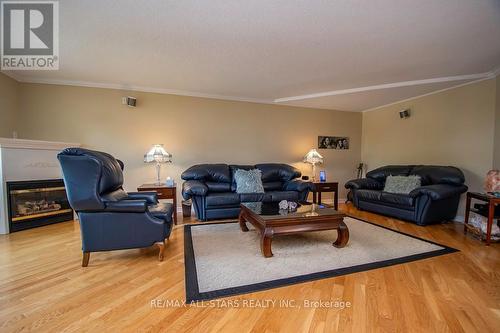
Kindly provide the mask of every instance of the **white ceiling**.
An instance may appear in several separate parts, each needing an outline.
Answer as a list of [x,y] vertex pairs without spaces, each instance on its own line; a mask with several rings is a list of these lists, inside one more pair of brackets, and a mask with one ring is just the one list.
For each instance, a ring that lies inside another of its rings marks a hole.
[[[71,84],[132,89],[274,103],[276,99],[334,91],[330,96],[279,102],[285,104],[351,111],[360,111],[488,76],[500,65],[500,0],[494,0],[306,0],[302,1],[280,0],[139,1],[135,0],[60,0],[60,71],[22,71],[7,73],[22,81]],[[377,85],[435,78],[425,84],[397,84],[392,88],[335,94],[335,91]],[[482,74],[471,78],[462,75]]]

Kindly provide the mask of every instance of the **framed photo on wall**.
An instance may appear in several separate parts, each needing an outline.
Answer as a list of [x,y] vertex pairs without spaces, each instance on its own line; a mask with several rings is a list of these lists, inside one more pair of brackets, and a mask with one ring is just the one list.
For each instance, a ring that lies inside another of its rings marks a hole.
[[318,136],[318,149],[328,149],[345,150],[349,149],[349,138],[347,137],[329,136]]

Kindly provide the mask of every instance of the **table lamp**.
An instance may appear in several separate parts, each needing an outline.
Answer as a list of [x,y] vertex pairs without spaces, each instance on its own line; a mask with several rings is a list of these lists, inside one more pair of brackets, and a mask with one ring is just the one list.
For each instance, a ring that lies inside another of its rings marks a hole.
[[155,164],[157,175],[157,180],[156,185],[161,185],[160,175],[161,163],[168,163],[172,162],[172,155],[167,152],[163,147],[163,144],[155,144],[144,156],[144,163],[157,163]]
[[316,164],[322,164],[323,162],[323,157],[318,153],[316,149],[311,149],[304,157],[303,161],[306,163],[310,163],[312,166],[312,180],[314,183],[315,179],[315,168]]

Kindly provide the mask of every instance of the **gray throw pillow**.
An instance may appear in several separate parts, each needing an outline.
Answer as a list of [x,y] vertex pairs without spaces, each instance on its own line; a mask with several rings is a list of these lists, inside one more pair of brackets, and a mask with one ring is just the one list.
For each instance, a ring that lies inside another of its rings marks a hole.
[[264,193],[264,188],[262,182],[262,178],[261,180],[262,175],[261,171],[257,169],[247,170],[239,169],[235,171],[234,176],[236,184],[236,192],[240,194],[243,193]]
[[390,175],[386,179],[384,190],[386,192],[400,194],[409,194],[413,190],[421,186],[421,180],[420,176],[413,175],[409,176],[395,176]]

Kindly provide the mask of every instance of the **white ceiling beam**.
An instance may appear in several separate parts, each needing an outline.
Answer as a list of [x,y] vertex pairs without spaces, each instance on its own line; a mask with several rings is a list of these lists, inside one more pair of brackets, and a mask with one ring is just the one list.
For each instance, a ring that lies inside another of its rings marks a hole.
[[310,94],[287,97],[279,98],[274,100],[275,103],[281,103],[293,101],[309,99],[332,96],[356,93],[370,91],[395,88],[429,84],[445,82],[471,80],[475,80],[494,77],[495,73],[491,72],[454,76],[442,77],[418,80],[406,81],[376,85],[354,88],[344,89]]

